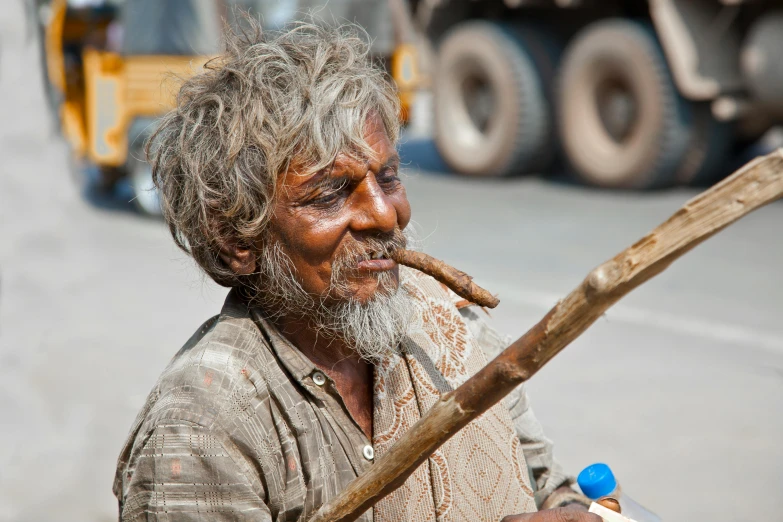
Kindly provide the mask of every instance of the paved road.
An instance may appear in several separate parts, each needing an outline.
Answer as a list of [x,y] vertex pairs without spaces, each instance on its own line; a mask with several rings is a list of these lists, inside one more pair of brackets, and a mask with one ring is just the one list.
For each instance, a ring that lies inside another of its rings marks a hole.
[[[116,456],[135,415],[162,368],[195,328],[218,310],[225,291],[204,280],[172,244],[163,225],[128,212],[125,205],[87,204],[68,179],[65,147],[50,136],[35,65],[35,48],[24,46],[20,14],[13,5],[0,21],[3,54],[0,58],[0,440],[0,521],[106,521],[116,519],[116,507],[110,490]],[[563,463],[574,472],[595,461],[610,462],[627,491],[659,512],[667,522],[779,520],[783,509],[783,325],[779,319],[783,306],[783,204],[775,204],[755,214],[700,247],[617,306],[529,383],[534,403]],[[682,190],[644,196],[590,191],[526,178],[502,182],[464,180],[416,168],[424,156],[410,153],[408,189],[416,220],[431,252],[474,274],[481,283],[500,293],[503,303],[491,318],[501,331],[518,336],[596,265],[642,235],[694,194]]]

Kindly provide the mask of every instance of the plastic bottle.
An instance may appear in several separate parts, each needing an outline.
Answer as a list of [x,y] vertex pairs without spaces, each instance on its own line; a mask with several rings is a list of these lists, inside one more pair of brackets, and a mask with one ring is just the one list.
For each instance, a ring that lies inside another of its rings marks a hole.
[[613,497],[619,501],[622,515],[637,522],[661,522],[660,517],[641,506],[622,491],[611,470],[607,464],[598,463],[587,467],[578,475],[577,481],[583,493],[592,500],[607,496]]

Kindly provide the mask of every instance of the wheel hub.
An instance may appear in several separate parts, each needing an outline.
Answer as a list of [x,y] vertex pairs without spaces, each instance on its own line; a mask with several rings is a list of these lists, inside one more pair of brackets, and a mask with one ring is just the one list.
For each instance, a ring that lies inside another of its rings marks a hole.
[[638,119],[638,111],[635,97],[629,85],[621,79],[611,79],[601,83],[596,90],[596,103],[601,122],[605,130],[614,141],[620,144],[628,140],[633,133]]
[[461,91],[463,102],[472,123],[481,133],[486,133],[489,127],[496,105],[495,95],[491,86],[485,79],[477,74],[471,74],[464,79],[461,86]]

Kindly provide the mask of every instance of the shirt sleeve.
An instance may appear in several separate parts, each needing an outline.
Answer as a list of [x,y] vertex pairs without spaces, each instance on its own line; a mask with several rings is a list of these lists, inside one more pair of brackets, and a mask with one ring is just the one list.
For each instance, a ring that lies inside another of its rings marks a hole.
[[[571,487],[575,482],[574,477],[567,475],[554,457],[552,441],[546,435],[531,406],[524,384],[522,384],[507,396],[504,401],[510,411],[517,435],[520,441],[533,484],[536,489],[535,499],[539,508],[555,507],[566,502],[577,501],[585,503],[568,492],[561,491],[552,495],[556,490],[564,486]],[[511,339],[502,337],[498,332],[487,324],[479,314],[477,306],[466,306],[459,309],[473,335],[488,358],[492,359],[511,343]]]
[[123,479],[123,493],[120,502],[120,522],[150,521],[171,522],[242,521],[272,521],[270,511],[264,502],[261,482],[254,478],[249,464],[229,438],[198,425],[184,422],[156,426],[126,469]]

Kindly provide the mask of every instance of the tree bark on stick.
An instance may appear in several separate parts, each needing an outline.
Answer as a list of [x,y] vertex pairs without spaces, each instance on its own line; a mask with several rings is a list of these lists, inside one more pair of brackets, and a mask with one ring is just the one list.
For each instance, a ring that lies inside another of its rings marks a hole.
[[689,201],[666,221],[636,243],[592,271],[579,286],[550,310],[543,319],[481,370],[454,391],[447,393],[386,453],[336,497],[326,504],[311,518],[310,522],[341,521],[345,522],[354,520],[379,500],[393,491],[442,444],[463,427],[498,402],[520,384],[527,380],[584,331],[612,305],[629,292],[664,270],[675,260],[703,241],[750,212],[783,196],[783,148],[763,157],[757,158],[723,181]]

